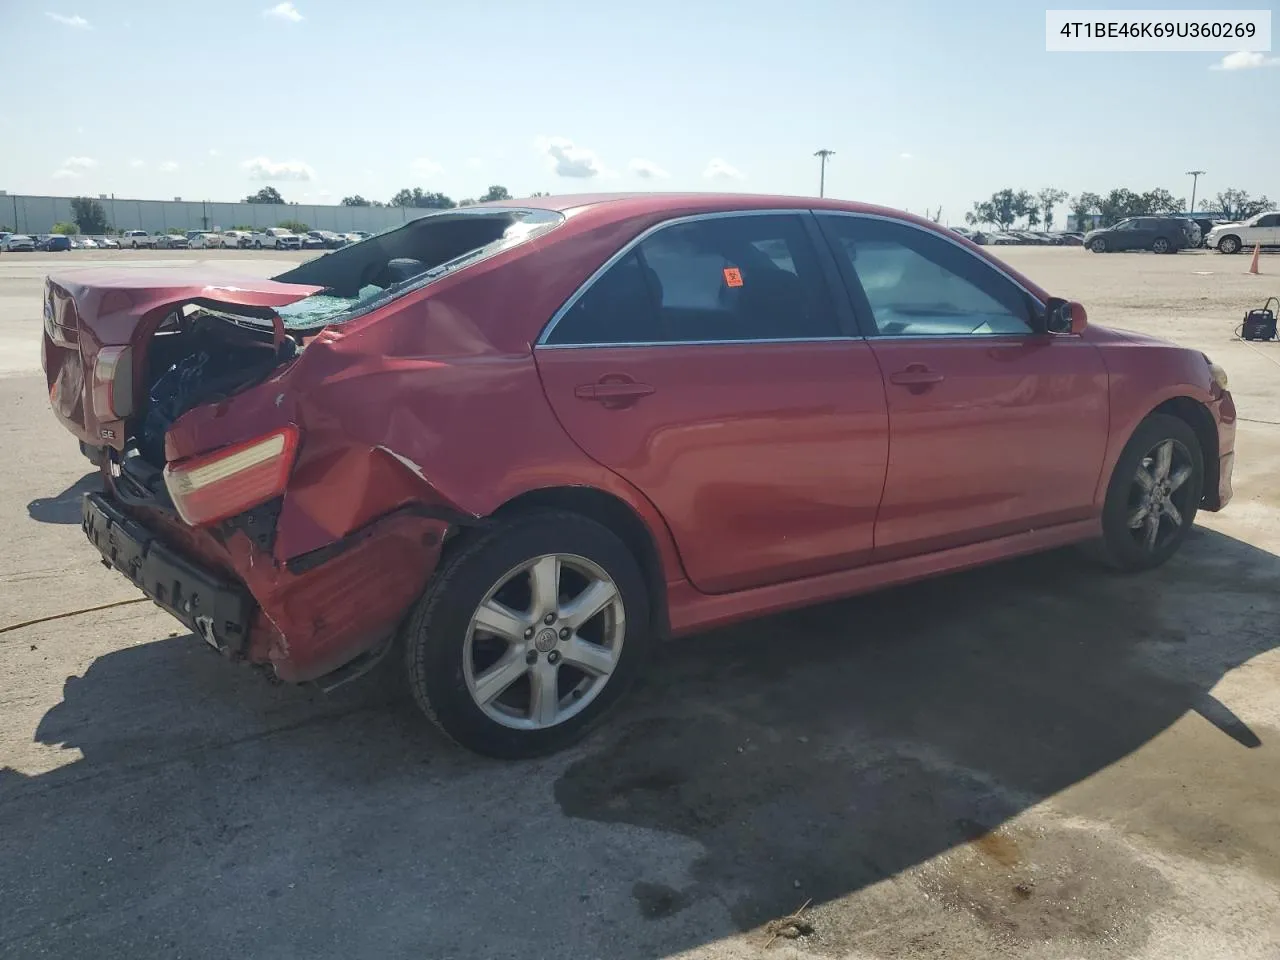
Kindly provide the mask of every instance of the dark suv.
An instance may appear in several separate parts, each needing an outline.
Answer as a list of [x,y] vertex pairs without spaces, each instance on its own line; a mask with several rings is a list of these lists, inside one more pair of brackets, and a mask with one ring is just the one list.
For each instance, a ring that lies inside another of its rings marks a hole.
[[1096,253],[1129,250],[1151,250],[1157,253],[1175,253],[1182,249],[1199,247],[1201,241],[1200,228],[1193,220],[1187,218],[1155,216],[1129,217],[1111,226],[1091,231],[1084,236],[1084,246]]

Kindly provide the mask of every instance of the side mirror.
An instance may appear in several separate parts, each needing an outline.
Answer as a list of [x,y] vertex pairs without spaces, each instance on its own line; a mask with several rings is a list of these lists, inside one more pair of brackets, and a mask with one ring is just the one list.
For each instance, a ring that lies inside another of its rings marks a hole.
[[1046,331],[1051,334],[1060,335],[1081,335],[1087,327],[1087,312],[1081,303],[1052,297],[1047,303],[1046,316]]

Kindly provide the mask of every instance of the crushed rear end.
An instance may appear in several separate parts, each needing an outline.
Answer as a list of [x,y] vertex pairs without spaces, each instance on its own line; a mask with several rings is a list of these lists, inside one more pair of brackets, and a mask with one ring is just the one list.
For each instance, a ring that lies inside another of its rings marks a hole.
[[521,240],[517,217],[484,212],[431,225],[409,226],[335,251],[270,280],[177,271],[96,270],[53,276],[45,283],[43,359],[52,409],[102,472],[104,488],[84,498],[83,530],[107,564],[129,577],[145,594],[226,656],[266,667],[280,680],[334,683],[357,674],[387,648],[406,612],[425,587],[449,532],[480,521],[434,489],[421,468],[375,438],[387,430],[388,404],[401,377],[430,376],[447,365],[420,356],[390,360],[344,340],[400,309],[403,294],[416,292],[422,310],[426,285]]

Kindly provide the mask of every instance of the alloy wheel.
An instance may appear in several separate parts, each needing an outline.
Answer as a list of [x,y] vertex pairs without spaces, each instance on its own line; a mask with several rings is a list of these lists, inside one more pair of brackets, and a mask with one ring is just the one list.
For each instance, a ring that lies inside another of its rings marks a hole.
[[1127,525],[1136,543],[1148,554],[1156,553],[1177,536],[1191,510],[1187,499],[1191,488],[1186,486],[1194,471],[1191,453],[1180,441],[1170,438],[1157,443],[1140,461],[1130,489],[1127,517]]
[[1167,240],[1163,238],[1157,238],[1153,243],[1152,250],[1159,255],[1168,252],[1169,244]]
[[489,718],[506,727],[524,730],[543,729],[561,724],[586,708],[603,690],[617,666],[625,636],[625,612],[618,587],[601,566],[574,554],[541,555],[507,572],[489,592],[473,614],[465,637],[462,663],[464,679],[473,701]]

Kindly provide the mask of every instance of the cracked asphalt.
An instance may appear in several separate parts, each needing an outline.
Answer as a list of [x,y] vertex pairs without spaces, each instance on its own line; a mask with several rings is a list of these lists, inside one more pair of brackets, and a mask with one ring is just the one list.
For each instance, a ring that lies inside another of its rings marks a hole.
[[[1280,291],[1280,257],[1263,257],[1261,277],[1246,276],[1247,259],[1210,254],[1094,256],[1077,249],[1006,248],[999,253],[1051,289],[1084,300],[1092,320],[1163,335],[1204,350],[1228,370],[1241,414],[1234,503],[1222,514],[1205,516],[1176,560],[1153,574],[1118,579],[1059,552],[724,629],[667,646],[648,680],[593,738],[566,754],[521,765],[484,761],[445,745],[390,683],[373,681],[329,694],[268,684],[222,660],[150,603],[132,603],[0,631],[0,957],[190,958],[579,957],[1117,958],[1280,959],[1280,390],[1280,345],[1252,346],[1231,339],[1245,309]],[[135,589],[99,564],[80,534],[78,496],[94,482],[74,444],[49,413],[39,368],[39,285],[47,269],[95,254],[0,256],[0,389],[6,469],[0,483],[0,628],[139,597]],[[118,263],[230,259],[249,272],[272,274],[286,255],[98,253]],[[768,925],[808,904],[794,926]]]

